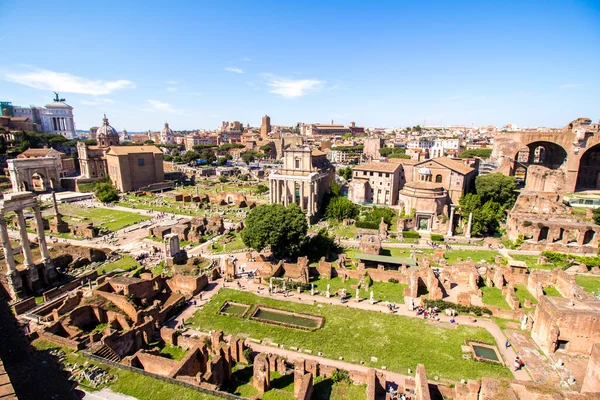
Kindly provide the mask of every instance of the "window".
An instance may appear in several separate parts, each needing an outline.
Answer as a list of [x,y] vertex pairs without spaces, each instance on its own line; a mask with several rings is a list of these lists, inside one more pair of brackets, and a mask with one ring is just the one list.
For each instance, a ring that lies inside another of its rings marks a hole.
[[382,177],[382,173],[380,171],[379,173],[379,177]]
[[435,182],[438,183],[442,183],[442,176],[443,175],[439,174],[437,176],[436,174]]
[[300,169],[300,159],[295,159],[295,169]]
[[373,172],[370,172],[370,176],[373,176]]
[[142,167],[143,165],[144,167],[145,162],[144,164],[144,160],[143,158],[139,158],[138,161],[138,166]]

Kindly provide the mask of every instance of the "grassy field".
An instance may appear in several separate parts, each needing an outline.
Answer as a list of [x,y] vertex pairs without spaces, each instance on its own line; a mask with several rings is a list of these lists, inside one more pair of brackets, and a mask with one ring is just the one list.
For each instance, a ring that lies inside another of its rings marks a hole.
[[139,267],[139,265],[133,258],[128,255],[126,255],[118,260],[111,263],[105,265],[99,268],[98,273],[100,275],[105,274],[113,270],[118,269],[128,270]]
[[600,294],[600,277],[585,276],[581,275],[576,275],[576,283],[589,293],[596,294]]
[[[408,285],[404,284],[384,282],[374,282],[371,286],[369,292],[361,289],[359,294],[362,299],[370,299],[370,290],[373,289],[375,301],[385,301],[397,303],[404,303],[404,289],[408,287]],[[315,289],[322,295],[324,295],[327,289],[327,284],[330,284],[330,290],[332,294],[346,287],[347,293],[350,297],[355,298],[355,290],[351,287],[358,284],[358,279],[348,279],[344,283],[341,277],[336,277],[329,280],[327,279],[317,279],[310,282],[315,285]]]
[[515,288],[515,293],[519,299],[520,303],[523,308],[524,302],[526,299],[530,300],[532,304],[537,304],[538,302],[525,286],[521,285],[515,285],[514,290]]
[[[464,326],[452,327],[432,326],[422,319],[413,318],[324,304],[308,305],[260,297],[250,293],[227,289],[223,289],[202,309],[197,311],[193,318],[187,320],[186,325],[205,331],[221,328],[226,334],[247,334],[256,339],[270,338],[275,343],[310,349],[315,353],[322,351],[325,357],[337,359],[342,355],[347,362],[375,367],[385,366],[390,370],[403,373],[409,368],[415,370],[417,363],[423,363],[429,374],[455,380],[488,377],[511,377],[509,370],[502,366],[467,360],[462,357],[461,345],[467,340],[480,340],[494,345],[494,338],[484,329]],[[243,319],[223,316],[216,313],[226,300],[249,304],[264,304],[291,311],[322,315],[326,318],[323,328],[312,332],[307,332]],[[371,357],[378,357],[378,362],[371,362]]]
[[519,261],[524,261],[530,269],[538,269],[551,270],[555,268],[557,268],[557,266],[553,264],[538,264],[537,262],[539,257],[538,256],[526,255],[511,255],[512,258]]
[[169,344],[165,344],[161,349],[160,353],[164,356],[171,359],[179,361],[179,360],[183,359],[187,352],[188,351],[180,347]]
[[562,296],[558,290],[555,287],[551,286],[549,287],[547,287],[543,288],[543,291],[546,296],[557,297],[562,297]]
[[[95,388],[97,389],[85,387],[86,390],[91,391],[99,390],[105,387],[109,387],[112,391],[134,397],[139,400],[153,400],[166,399],[189,400],[218,400],[223,398],[202,393],[198,391],[162,381],[157,379],[132,372],[106,366],[102,364],[79,355],[66,348],[61,348],[66,354],[67,361],[73,364],[77,363],[81,365],[86,362],[97,365],[106,370],[112,375],[117,378],[106,386]],[[49,342],[38,340],[32,343],[40,351],[53,348],[59,349],[60,347]]]
[[489,287],[485,286],[480,288],[483,293],[482,300],[484,304],[496,306],[502,309],[507,310],[511,310],[503,295],[502,294],[501,290],[496,287]]
[[96,226],[112,231],[116,231],[128,226],[150,219],[150,217],[130,212],[100,208],[85,208],[69,204],[60,204],[59,209],[69,223],[75,223],[79,220],[92,222]]
[[470,257],[474,262],[478,262],[484,260],[489,263],[494,263],[496,256],[500,254],[494,250],[450,250],[445,252],[445,257],[449,265],[459,263],[458,258],[461,258],[464,262]]

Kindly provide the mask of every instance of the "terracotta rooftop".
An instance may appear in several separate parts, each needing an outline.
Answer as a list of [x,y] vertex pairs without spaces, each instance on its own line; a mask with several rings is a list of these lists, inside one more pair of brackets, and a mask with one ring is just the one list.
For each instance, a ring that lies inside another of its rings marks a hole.
[[312,156],[322,156],[327,154],[317,149],[313,149],[311,153]]
[[18,155],[17,158],[32,158],[45,157],[54,149],[48,148],[30,148]]
[[400,168],[400,164],[395,163],[379,162],[369,162],[367,163],[361,164],[355,167],[354,166],[354,170],[364,171],[383,172],[387,172],[391,173],[396,171]]
[[431,159],[423,161],[422,163],[433,162],[459,173],[465,175],[475,170],[474,169],[465,165],[464,165],[462,161],[453,159],[446,157],[441,157],[439,158]]
[[106,154],[113,155],[124,155],[133,154],[144,153],[163,154],[156,146],[151,145],[149,146],[112,146]]
[[412,181],[414,182],[409,182],[405,184],[405,187],[413,188],[418,189],[428,189],[430,190],[435,189],[443,189],[443,184],[441,183],[432,182],[424,181]]

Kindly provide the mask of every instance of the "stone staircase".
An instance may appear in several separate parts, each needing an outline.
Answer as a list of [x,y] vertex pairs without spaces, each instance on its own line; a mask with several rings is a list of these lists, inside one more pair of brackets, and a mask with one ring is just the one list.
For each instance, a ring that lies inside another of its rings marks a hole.
[[121,359],[110,347],[104,344],[99,345],[101,346],[96,347],[92,353],[93,354],[99,357],[101,357],[110,361],[117,362],[119,362]]

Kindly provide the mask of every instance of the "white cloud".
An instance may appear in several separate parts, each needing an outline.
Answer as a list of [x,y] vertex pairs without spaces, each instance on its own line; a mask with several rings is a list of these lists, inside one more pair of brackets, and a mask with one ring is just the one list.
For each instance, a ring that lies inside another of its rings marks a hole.
[[41,69],[33,69],[32,71],[19,73],[5,73],[5,80],[42,90],[50,90],[59,92],[76,93],[92,95],[106,95],[118,90],[136,87],[130,80],[118,80],[112,81],[94,80],[65,73]]
[[244,56],[243,61],[248,62],[252,61],[251,60],[251,58],[247,57],[245,57]]
[[231,72],[235,73],[242,74],[244,73],[243,69],[239,68],[226,67],[225,70]]
[[172,85],[176,85],[177,83],[177,81],[173,80],[170,80],[166,81],[167,84]]
[[155,111],[171,113],[176,114],[182,114],[182,112],[178,110],[175,109],[171,104],[159,101],[160,100],[154,100],[150,99],[152,100],[147,100],[148,111]]
[[582,84],[572,83],[568,83],[570,84],[564,84],[560,86],[560,89],[570,89],[577,88],[583,86]]
[[110,99],[98,99],[96,100],[91,101],[87,100],[81,100],[81,104],[84,105],[90,106],[94,106],[102,104],[114,104],[115,102],[114,100]]
[[264,74],[265,83],[272,88],[269,92],[285,97],[292,98],[304,96],[310,91],[318,89],[327,82],[314,79],[302,79],[296,80],[277,77],[270,74]]
[[173,87],[169,87],[165,90],[168,90],[166,91],[172,93],[177,91],[177,88]]

